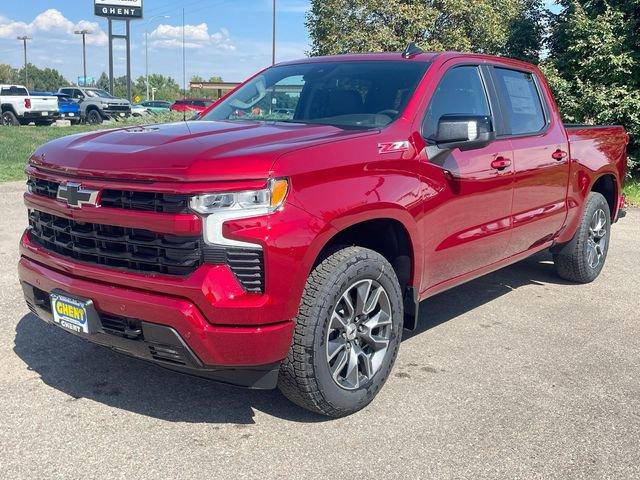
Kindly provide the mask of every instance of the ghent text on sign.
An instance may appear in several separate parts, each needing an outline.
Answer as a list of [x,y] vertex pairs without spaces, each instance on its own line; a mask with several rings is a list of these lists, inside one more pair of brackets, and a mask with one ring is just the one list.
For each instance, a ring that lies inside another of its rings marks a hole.
[[106,17],[121,18],[125,19],[130,18],[143,18],[143,0],[94,0],[95,15]]

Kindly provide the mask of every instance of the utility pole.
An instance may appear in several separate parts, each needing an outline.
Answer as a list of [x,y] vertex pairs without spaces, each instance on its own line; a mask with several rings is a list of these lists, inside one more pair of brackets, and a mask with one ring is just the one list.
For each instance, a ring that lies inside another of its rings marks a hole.
[[183,95],[186,99],[186,54],[185,31],[185,10],[183,7],[182,12],[182,50],[183,58]]
[[276,0],[273,0],[273,4],[272,25],[272,65],[274,65],[276,61]]
[[24,35],[26,36],[18,36],[17,39],[18,40],[23,42],[24,52],[24,65],[25,87],[29,88],[28,87],[28,70],[27,65],[28,67],[27,54],[27,41],[32,39],[33,38],[28,36]]
[[146,100],[149,101],[150,86],[149,83],[149,69],[148,46],[148,27],[151,22],[156,19],[160,18],[164,18],[166,19],[171,17],[168,15],[157,15],[148,20],[145,25],[145,53],[146,73],[145,77],[146,89]]
[[87,79],[86,56],[86,35],[92,34],[92,31],[84,29],[75,31],[73,32],[78,35],[82,35],[83,55],[83,86],[87,86]]

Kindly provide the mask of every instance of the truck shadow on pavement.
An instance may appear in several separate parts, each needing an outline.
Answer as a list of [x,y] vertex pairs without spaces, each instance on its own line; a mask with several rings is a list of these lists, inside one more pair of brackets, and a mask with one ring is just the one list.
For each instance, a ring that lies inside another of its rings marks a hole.
[[[254,423],[254,410],[295,422],[321,422],[329,419],[308,412],[292,404],[278,391],[255,391],[236,388],[170,371],[90,343],[43,322],[33,315],[28,313],[17,324],[14,351],[26,364],[28,369],[38,374],[44,383],[68,395],[70,402],[88,399],[116,408],[172,422],[217,423],[244,425]],[[536,256],[429,299],[421,304],[421,322],[418,332],[404,332],[407,339],[424,332],[524,285],[551,283],[563,283],[555,274],[548,254]]]

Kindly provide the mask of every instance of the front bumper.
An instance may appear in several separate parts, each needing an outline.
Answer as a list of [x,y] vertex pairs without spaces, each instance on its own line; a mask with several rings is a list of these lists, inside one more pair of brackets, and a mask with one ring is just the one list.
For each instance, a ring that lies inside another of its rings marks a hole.
[[[294,323],[290,321],[258,326],[239,326],[217,325],[209,323],[198,308],[188,299],[73,277],[23,256],[19,263],[19,275],[29,307],[34,313],[47,322],[53,322],[48,296],[53,291],[60,291],[75,297],[91,299],[95,307],[99,323],[97,333],[89,335],[80,334],[88,340],[171,369],[227,383],[254,388],[272,388],[276,385],[278,364],[287,354],[292,337]],[[141,330],[141,334],[137,336],[115,333],[104,325],[111,325],[114,321],[123,325],[130,331]]]
[[103,109],[102,111],[105,116],[112,118],[125,118],[130,117],[132,113],[130,109],[129,110],[111,109]]

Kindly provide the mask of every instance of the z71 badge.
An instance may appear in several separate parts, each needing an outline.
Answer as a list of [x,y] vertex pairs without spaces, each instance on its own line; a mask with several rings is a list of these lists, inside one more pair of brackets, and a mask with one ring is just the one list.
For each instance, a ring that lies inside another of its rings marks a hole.
[[407,151],[410,149],[410,145],[409,141],[399,141],[395,142],[386,142],[378,144],[378,152],[381,154],[401,152]]

